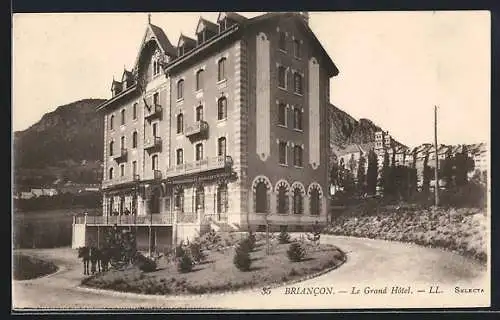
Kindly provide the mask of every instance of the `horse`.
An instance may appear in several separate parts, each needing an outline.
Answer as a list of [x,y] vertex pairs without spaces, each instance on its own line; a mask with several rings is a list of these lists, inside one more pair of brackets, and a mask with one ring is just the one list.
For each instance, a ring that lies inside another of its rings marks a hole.
[[78,248],[78,258],[80,258],[83,260],[84,270],[84,275],[86,275],[90,274],[89,271],[89,263],[90,261],[89,248],[85,246],[83,247]]
[[[97,272],[102,272],[102,256],[103,256],[98,248],[94,246],[86,246],[78,248],[78,258],[81,258],[83,260],[84,268],[84,275],[88,275],[93,274]],[[108,262],[110,260],[104,259]],[[106,264],[106,271],[107,269],[107,262]],[[89,270],[89,264],[90,266],[90,273]]]
[[100,251],[97,247],[91,246],[89,248],[89,259],[91,263],[91,273],[94,274],[97,272],[101,272],[101,266]]

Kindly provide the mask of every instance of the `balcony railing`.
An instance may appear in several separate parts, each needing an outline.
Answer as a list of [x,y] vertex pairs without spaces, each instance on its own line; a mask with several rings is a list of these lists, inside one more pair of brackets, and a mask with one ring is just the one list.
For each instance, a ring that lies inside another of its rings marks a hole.
[[146,107],[146,112],[145,116],[146,120],[150,120],[161,116],[162,112],[162,106],[160,105],[153,105],[149,111],[148,110]]
[[137,175],[130,176],[127,175],[125,176],[116,177],[112,179],[107,179],[102,182],[102,187],[105,188],[112,185],[116,185],[124,183],[135,182],[139,181],[141,176]]
[[126,160],[127,156],[127,149],[123,148],[118,152],[118,153],[112,156],[115,161],[122,161]]
[[196,161],[173,166],[168,168],[166,172],[166,176],[169,177],[177,176],[181,175],[201,172],[213,170],[226,168],[232,166],[232,158],[229,156],[218,156],[216,157],[207,158],[200,160]]
[[193,125],[188,126],[185,130],[185,136],[188,137],[192,137],[197,135],[206,133],[207,132],[209,127],[207,122],[203,120],[195,122]]
[[162,144],[162,141],[160,137],[153,137],[153,138],[146,140],[144,145],[144,149],[147,150],[151,150],[160,148]]
[[153,179],[156,180],[161,180],[162,178],[162,172],[159,170],[154,170],[153,173]]
[[74,216],[73,221],[74,224],[99,225],[138,225],[161,224],[165,224],[167,225],[177,223],[198,223],[199,221],[200,214],[193,212],[182,212],[179,211],[175,212],[171,212],[159,214],[141,215],[130,215],[108,216]]

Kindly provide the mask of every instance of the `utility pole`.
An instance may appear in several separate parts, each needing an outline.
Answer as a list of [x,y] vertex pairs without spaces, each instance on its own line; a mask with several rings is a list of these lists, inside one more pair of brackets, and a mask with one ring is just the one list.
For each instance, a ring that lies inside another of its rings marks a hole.
[[439,206],[439,188],[438,167],[439,161],[438,157],[438,153],[437,132],[437,106],[435,106],[434,111],[434,136],[435,156],[435,184],[434,188],[435,196],[435,207]]

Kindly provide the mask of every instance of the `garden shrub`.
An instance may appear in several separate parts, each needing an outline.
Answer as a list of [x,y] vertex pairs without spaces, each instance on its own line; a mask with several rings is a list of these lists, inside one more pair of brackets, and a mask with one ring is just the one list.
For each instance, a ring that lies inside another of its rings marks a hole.
[[135,254],[134,265],[138,267],[141,271],[146,272],[152,272],[156,270],[157,266],[156,262],[152,259],[145,256],[138,252]]
[[233,260],[234,265],[241,271],[249,271],[250,269],[251,263],[249,242],[248,239],[243,239],[236,248],[235,253]]
[[191,257],[185,250],[181,258],[179,259],[178,264],[178,271],[182,273],[187,273],[192,271],[193,266],[193,262]]
[[184,256],[185,254],[185,250],[182,244],[181,244],[177,246],[176,245],[175,256],[176,258],[180,258]]
[[282,230],[279,235],[278,238],[279,243],[282,244],[286,244],[290,243],[290,237],[289,233],[285,230]]
[[257,241],[256,238],[255,234],[252,232],[250,232],[248,236],[248,238],[251,250],[249,251],[252,251],[255,247]]
[[305,257],[306,253],[305,248],[298,242],[294,242],[292,243],[291,243],[288,250],[287,251],[287,255],[290,261],[294,262],[298,262],[302,261]]
[[197,242],[194,242],[190,244],[190,250],[191,256],[194,262],[198,263],[202,262],[205,258],[205,255],[202,249],[201,244]]

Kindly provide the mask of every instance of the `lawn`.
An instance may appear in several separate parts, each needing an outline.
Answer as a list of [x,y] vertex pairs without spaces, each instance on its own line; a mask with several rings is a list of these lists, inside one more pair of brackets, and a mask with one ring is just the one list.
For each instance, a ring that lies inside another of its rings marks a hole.
[[235,250],[234,246],[226,246],[206,251],[207,256],[204,262],[194,266],[193,271],[188,273],[180,273],[177,269],[177,265],[164,259],[160,260],[157,271],[145,273],[132,266],[122,270],[113,270],[90,277],[81,281],[84,286],[130,292],[152,294],[198,294],[214,292],[220,292],[245,288],[271,285],[301,279],[309,275],[315,274],[321,271],[335,268],[341,265],[345,260],[345,256],[339,249],[332,245],[322,244],[316,247],[307,246],[307,257],[301,262],[290,262],[286,253],[290,244],[279,244],[274,238],[271,242],[271,254],[267,256],[265,240],[257,240],[256,248],[251,254],[252,264],[250,270],[246,272],[238,270],[233,263]]
[[21,254],[17,253],[14,253],[13,258],[13,278],[16,280],[25,280],[32,279],[56,272],[57,268],[53,263],[42,260],[34,257]]

